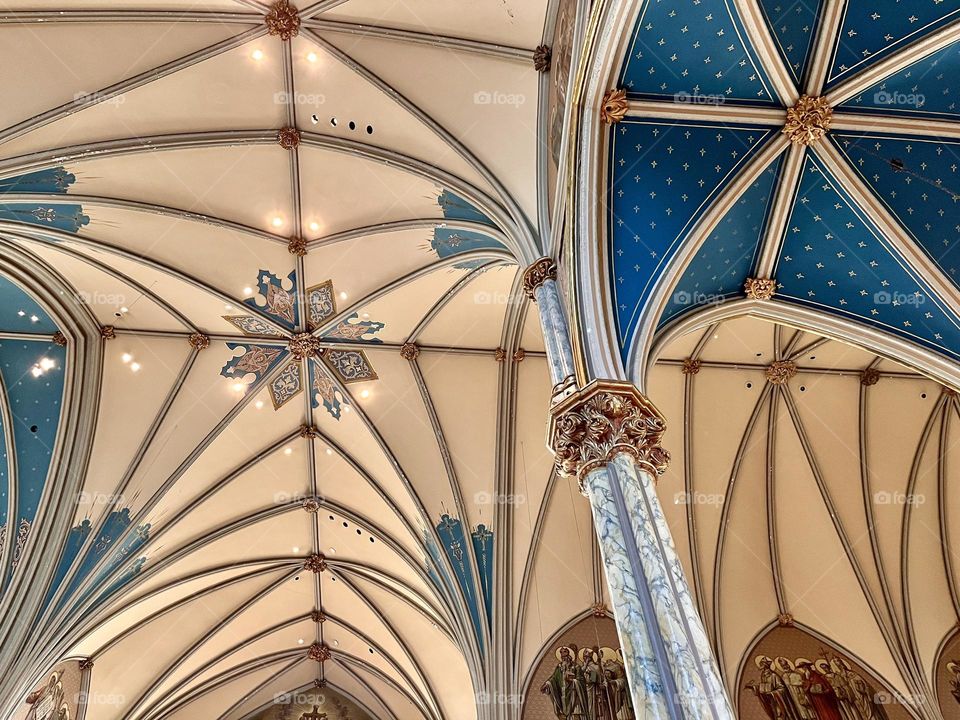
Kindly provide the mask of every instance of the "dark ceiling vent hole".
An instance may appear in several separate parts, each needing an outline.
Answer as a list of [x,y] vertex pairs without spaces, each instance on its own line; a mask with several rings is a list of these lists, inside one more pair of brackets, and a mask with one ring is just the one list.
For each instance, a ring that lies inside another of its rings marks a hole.
[[35,433],[38,432],[38,426],[36,425],[32,425],[30,428],[31,433]]
[[300,580],[300,576],[298,575],[294,577],[295,582]]
[[311,123],[315,125],[319,123],[319,116],[316,114],[312,114],[311,117]]
[[368,135],[372,135],[374,133],[374,129],[372,125],[368,125],[366,128],[366,131]]
[[927,398],[927,394],[925,393],[921,393],[921,397],[922,399],[926,399]]
[[763,353],[761,352],[757,352],[756,355],[756,357],[761,357]]
[[904,170],[905,166],[904,161],[898,158],[894,158],[889,161],[889,163],[892,169],[897,172]]
[[372,543],[376,542],[375,541],[374,537],[370,537],[369,540]]
[[747,382],[746,381],[745,386],[747,389],[751,389],[753,386],[752,382]]
[[800,388],[799,388],[801,392],[805,392],[806,391],[806,387],[804,386],[800,386]]
[[118,311],[114,313],[114,314],[116,318],[120,318],[122,317],[122,313]]
[[342,524],[345,528],[349,527],[348,522],[344,521]]
[[356,128],[356,124],[354,121],[350,121],[348,126],[351,131],[355,130]]
[[362,531],[359,529],[357,529],[356,532],[358,535],[362,535]]
[[816,356],[815,355],[811,355],[809,359],[811,360],[815,360],[816,358]]
[[372,648],[368,648],[370,654],[374,654],[374,650]]
[[333,515],[329,515],[329,519],[331,520],[335,520],[335,517]]
[[337,117],[333,117],[330,119],[330,123],[332,127],[337,127],[338,123]]

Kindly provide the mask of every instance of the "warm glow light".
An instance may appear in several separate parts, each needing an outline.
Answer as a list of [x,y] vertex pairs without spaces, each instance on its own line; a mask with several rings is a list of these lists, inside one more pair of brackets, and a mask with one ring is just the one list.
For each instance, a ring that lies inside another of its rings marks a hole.
[[257,400],[255,403],[255,408],[258,410],[262,409],[264,404],[262,400]]
[[19,310],[17,314],[21,317],[25,316],[26,314],[23,310]]
[[259,61],[263,59],[264,55],[263,51],[259,49],[255,49],[251,54],[251,57],[255,60]]
[[292,449],[288,447],[289,448],[285,448],[284,453],[286,455],[291,455],[292,453]]
[[39,362],[40,367],[44,370],[49,370],[55,367],[55,363],[52,359],[44,357]]
[[39,377],[43,374],[43,370],[38,366],[34,366],[31,370],[32,375],[35,377]]
[[312,232],[316,232],[319,231],[320,226],[318,222],[314,221],[313,221],[309,224],[309,228]]
[[328,455],[332,455],[333,453],[332,449],[328,448],[327,447],[326,454]]
[[283,219],[281,217],[277,216],[271,220],[271,224],[275,227],[277,228],[282,227],[283,223]]
[[346,292],[341,292],[340,295],[340,299],[342,300],[346,300],[348,296]]
[[126,306],[124,306],[120,308],[120,312],[122,313],[126,313],[130,311],[129,310]]
[[132,355],[129,353],[124,353],[121,357],[122,361],[125,363],[129,363],[132,359]]
[[368,398],[370,394],[368,390],[362,390],[360,394],[362,398]]
[[298,639],[298,644],[302,645],[303,643],[304,645],[304,640],[301,638]]
[[252,294],[253,292],[252,288],[250,287],[245,287],[243,290],[244,294],[248,296]]
[[133,372],[137,372],[141,369],[141,365],[137,362],[134,362],[130,364],[130,368]]
[[308,61],[312,63],[317,61],[318,57],[316,53],[315,52],[311,52],[306,56]]
[[39,320],[38,316],[34,315],[31,315],[30,320],[35,323],[39,321]]
[[292,547],[292,552],[295,553],[295,554],[300,552],[300,548],[296,546]]
[[230,311],[234,310],[233,309],[233,306],[230,304],[225,304],[224,306],[225,310]]
[[236,382],[232,385],[232,389],[237,392],[243,392],[245,389],[245,384],[241,382]]

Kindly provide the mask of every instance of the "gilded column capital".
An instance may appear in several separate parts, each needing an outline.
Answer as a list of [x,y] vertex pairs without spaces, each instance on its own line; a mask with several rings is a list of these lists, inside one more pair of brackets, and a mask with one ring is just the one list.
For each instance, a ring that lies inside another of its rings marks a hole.
[[550,258],[544,257],[537,260],[525,270],[523,277],[523,288],[525,293],[531,300],[535,300],[535,291],[548,280],[555,280],[557,277],[557,267],[555,262]]
[[565,477],[576,477],[582,485],[585,477],[591,470],[604,465],[618,453],[625,452],[655,475],[662,474],[669,463],[670,455],[660,444],[666,428],[665,420],[655,406],[631,383],[606,380],[595,380],[585,387],[565,398],[552,408],[548,434],[548,444],[555,456],[555,463],[558,474]]

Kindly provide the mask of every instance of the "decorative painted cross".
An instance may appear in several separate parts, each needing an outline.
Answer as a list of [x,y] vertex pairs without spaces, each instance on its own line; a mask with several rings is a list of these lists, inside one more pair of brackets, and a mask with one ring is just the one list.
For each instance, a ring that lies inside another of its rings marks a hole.
[[319,706],[315,705],[314,704],[312,712],[302,714],[300,720],[324,720],[328,717],[326,713],[320,713],[318,710]]

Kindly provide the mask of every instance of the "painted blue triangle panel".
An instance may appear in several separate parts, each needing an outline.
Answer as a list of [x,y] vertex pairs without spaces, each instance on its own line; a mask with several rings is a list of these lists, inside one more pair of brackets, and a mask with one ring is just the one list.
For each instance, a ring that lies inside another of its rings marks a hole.
[[771,128],[650,122],[628,119],[611,128],[611,177],[608,202],[608,232],[611,244],[611,269],[618,330],[622,347],[626,353],[644,302],[687,232],[719,191],[775,131]]
[[960,142],[945,142],[938,140],[868,135],[845,135],[836,136],[835,142],[867,184],[949,279],[960,287],[960,157]]
[[42,334],[52,334],[58,330],[57,326],[49,315],[33,298],[28,295],[16,284],[4,277],[0,277],[0,329],[8,332]]
[[730,0],[653,0],[645,3],[637,22],[620,83],[632,96],[666,98],[681,102],[721,104],[728,100],[774,104],[774,95],[755,53],[749,45],[744,28]]
[[0,179],[0,219],[51,227],[67,232],[78,233],[81,228],[90,222],[89,216],[85,215],[81,206],[77,204],[29,203],[4,204],[2,196],[8,193],[44,193],[64,195],[76,180],[75,176],[61,166],[22,175]]
[[926,283],[912,271],[864,214],[842,191],[834,178],[815,160],[808,157],[796,201],[789,220],[775,274],[778,284],[777,297],[881,328],[955,358],[960,357],[960,322],[930,290]]
[[760,0],[760,7],[783,59],[798,86],[800,85],[804,75],[816,32],[818,20],[822,5],[818,0]]
[[783,157],[780,156],[760,175],[722,219],[688,266],[675,287],[660,319],[660,325],[690,310],[743,294],[743,286],[755,264],[769,215]]
[[[46,482],[59,423],[60,407],[64,384],[65,348],[43,341],[3,340],[0,344],[0,368],[9,404],[9,411],[12,421],[12,439],[17,462],[15,518],[11,518],[15,537],[19,532],[28,538]],[[53,361],[53,366],[35,377],[32,370],[43,357]],[[15,549],[13,561],[20,559]]]
[[869,2],[862,0],[850,0],[845,6],[839,36],[826,86],[832,87],[868,66],[960,17],[960,0],[876,0]]
[[960,42],[952,44],[888,77],[841,105],[845,109],[862,109],[866,111],[941,118],[951,120],[956,119],[960,112],[957,102],[960,97],[960,89],[955,87],[957,77],[960,72]]

